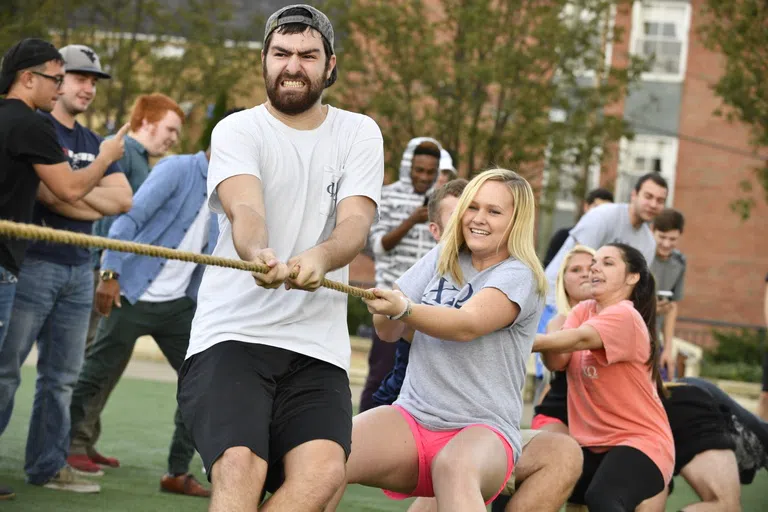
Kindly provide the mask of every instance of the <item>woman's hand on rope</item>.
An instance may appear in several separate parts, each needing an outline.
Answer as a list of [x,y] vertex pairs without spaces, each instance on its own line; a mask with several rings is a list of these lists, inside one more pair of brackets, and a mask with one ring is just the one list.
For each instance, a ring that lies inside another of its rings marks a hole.
[[289,277],[286,282],[286,289],[299,289],[309,291],[314,291],[320,287],[328,270],[326,260],[322,250],[315,247],[304,252],[290,259],[287,264],[291,274],[296,277]]
[[367,291],[372,292],[377,298],[372,300],[366,299],[362,299],[367,304],[369,313],[387,316],[395,316],[401,313],[407,305],[407,299],[401,291],[397,290],[384,290],[375,288]]
[[265,248],[257,252],[251,262],[268,267],[270,270],[266,273],[252,272],[253,276],[259,286],[270,289],[275,289],[282,285],[289,276],[289,267],[285,264],[280,262],[275,254],[273,249],[269,248]]
[[119,308],[121,307],[120,293],[120,286],[117,279],[111,279],[106,281],[100,281],[97,287],[96,294],[96,309],[98,313],[104,316],[109,316],[114,305]]

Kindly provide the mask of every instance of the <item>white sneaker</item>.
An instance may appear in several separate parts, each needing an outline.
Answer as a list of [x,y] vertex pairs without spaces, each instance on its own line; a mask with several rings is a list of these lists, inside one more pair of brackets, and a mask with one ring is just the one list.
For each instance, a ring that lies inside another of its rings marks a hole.
[[78,480],[76,472],[68,465],[60,470],[55,477],[42,486],[50,489],[67,491],[79,493],[100,493],[100,488],[99,484],[86,480]]
[[83,471],[71,466],[69,466],[72,472],[77,476],[90,478],[99,477],[103,476],[105,474],[103,470],[99,469],[99,470],[95,472],[91,472]]

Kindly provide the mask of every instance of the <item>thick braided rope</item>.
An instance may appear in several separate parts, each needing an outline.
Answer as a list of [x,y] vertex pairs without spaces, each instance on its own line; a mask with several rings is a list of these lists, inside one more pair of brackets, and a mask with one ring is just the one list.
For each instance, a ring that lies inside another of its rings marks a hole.
[[[0,234],[14,238],[52,242],[78,246],[113,250],[154,257],[177,260],[254,272],[267,273],[268,267],[249,262],[178,250],[147,244],[143,244],[54,229],[35,225],[18,223],[0,219]],[[321,286],[356,297],[374,299],[374,295],[366,290],[323,278]]]

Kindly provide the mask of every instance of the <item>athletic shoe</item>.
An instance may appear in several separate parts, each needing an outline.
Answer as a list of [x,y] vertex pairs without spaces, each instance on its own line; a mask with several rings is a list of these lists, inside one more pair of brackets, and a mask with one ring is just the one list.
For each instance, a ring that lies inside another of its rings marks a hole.
[[75,473],[81,476],[92,477],[104,476],[104,473],[100,466],[96,464],[86,455],[71,455],[66,459],[67,463]]
[[210,497],[212,491],[206,490],[192,474],[187,473],[175,477],[169,474],[164,475],[161,480],[160,485],[161,491],[166,492],[190,496],[203,497]]
[[14,499],[15,495],[14,491],[10,488],[2,486],[0,486],[0,501]]
[[120,463],[118,459],[111,457],[106,457],[94,450],[91,450],[88,455],[90,459],[93,463],[101,465],[115,468],[120,467]]
[[67,465],[59,471],[55,477],[42,486],[54,490],[59,490],[80,493],[96,493],[100,492],[100,488],[99,484],[86,480],[79,480],[71,467]]

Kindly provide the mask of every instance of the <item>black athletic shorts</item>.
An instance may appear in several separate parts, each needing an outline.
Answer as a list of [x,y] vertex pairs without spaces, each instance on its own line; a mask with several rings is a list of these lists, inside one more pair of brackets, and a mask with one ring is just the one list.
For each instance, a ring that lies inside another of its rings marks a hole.
[[352,409],[349,381],[346,371],[332,364],[287,350],[270,346],[232,341],[219,343],[185,361],[180,370],[177,398],[184,423],[191,433],[210,481],[214,462],[230,447],[244,446],[269,463],[265,491],[273,492],[283,484],[284,476],[282,460],[289,451],[306,442],[323,439],[339,443],[348,458],[351,447]]
[[735,450],[736,446],[728,426],[726,412],[720,409],[711,395],[707,391],[692,385],[679,385],[669,387],[670,397],[662,400],[667,414],[674,439],[676,453],[674,474],[677,475],[697,454],[710,450]]
[[568,417],[567,396],[568,388],[566,371],[554,371],[552,379],[550,383],[550,389],[538,405],[534,406],[534,415],[542,414],[560,420],[564,425],[568,426]]
[[581,448],[584,457],[582,474],[575,487],[568,501],[577,504],[587,505],[590,510],[634,511],[641,502],[657,495],[665,488],[664,476],[654,462],[640,450],[627,446],[615,446],[605,452],[597,453],[585,447]]

